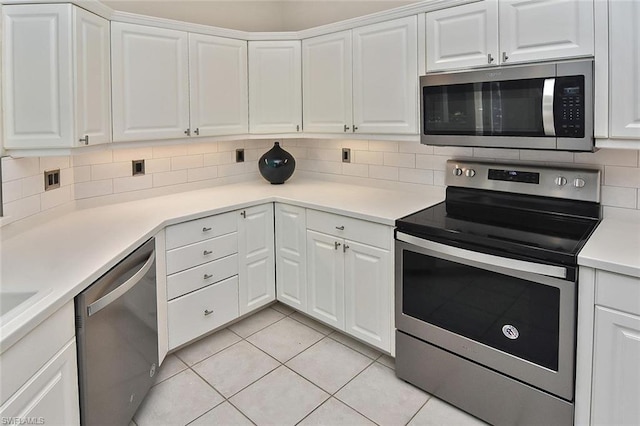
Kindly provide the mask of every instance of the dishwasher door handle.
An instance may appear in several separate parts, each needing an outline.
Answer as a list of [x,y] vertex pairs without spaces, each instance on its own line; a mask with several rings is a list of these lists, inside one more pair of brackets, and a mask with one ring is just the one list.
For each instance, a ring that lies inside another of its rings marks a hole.
[[116,300],[124,294],[139,282],[140,282],[155,262],[155,249],[141,268],[129,279],[107,294],[89,305],[87,308],[87,312],[88,316],[91,316],[103,309]]

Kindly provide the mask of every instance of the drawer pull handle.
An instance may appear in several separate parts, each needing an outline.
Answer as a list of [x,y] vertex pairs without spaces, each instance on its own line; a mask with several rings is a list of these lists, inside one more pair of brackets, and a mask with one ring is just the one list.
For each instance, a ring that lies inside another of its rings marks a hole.
[[205,309],[204,314],[204,316],[207,316],[213,313],[213,310],[211,310]]
[[210,227],[203,227],[202,230],[202,232],[207,232],[212,230],[212,228]]
[[203,253],[204,257],[205,256],[212,254],[213,252],[208,250],[204,250]]
[[338,230],[339,230],[343,231],[345,228],[344,226],[338,226],[334,227]]
[[213,275],[211,274],[207,274],[205,273],[203,277],[204,280],[207,280],[213,277]]

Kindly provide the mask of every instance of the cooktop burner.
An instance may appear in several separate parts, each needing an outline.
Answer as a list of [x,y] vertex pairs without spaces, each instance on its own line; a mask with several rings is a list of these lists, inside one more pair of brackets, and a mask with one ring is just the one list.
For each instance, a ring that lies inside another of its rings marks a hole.
[[[541,260],[573,266],[577,265],[577,254],[600,221],[600,206],[597,200],[599,194],[599,171],[574,169],[534,168],[530,166],[449,161],[447,194],[444,202],[402,218],[396,221],[397,231],[422,238],[475,250],[503,255],[507,253],[516,258]],[[598,193],[594,198],[585,193],[590,190]],[[576,181],[584,186],[575,186]]]

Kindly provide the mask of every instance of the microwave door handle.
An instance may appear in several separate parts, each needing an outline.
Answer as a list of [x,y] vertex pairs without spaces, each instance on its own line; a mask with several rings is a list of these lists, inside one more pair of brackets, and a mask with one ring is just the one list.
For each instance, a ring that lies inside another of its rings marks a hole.
[[545,136],[555,136],[554,109],[555,78],[549,78],[544,80],[542,102],[542,110],[543,128]]

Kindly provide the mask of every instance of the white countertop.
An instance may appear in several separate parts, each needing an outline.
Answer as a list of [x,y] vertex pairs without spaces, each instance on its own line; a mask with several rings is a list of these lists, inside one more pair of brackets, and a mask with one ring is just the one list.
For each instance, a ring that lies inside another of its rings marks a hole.
[[586,266],[640,278],[640,220],[609,219],[604,218],[578,255],[578,265]]
[[309,208],[314,208],[393,226],[396,219],[444,200],[443,188],[436,188],[431,192],[422,194],[298,178],[281,185],[270,185],[264,179],[91,208],[78,209],[51,220],[44,220],[21,232],[3,232],[1,251],[0,290],[17,292],[32,291],[37,294],[24,303],[0,317],[0,354],[4,351],[116,264],[137,247],[164,227],[168,225],[267,202],[283,202]]

